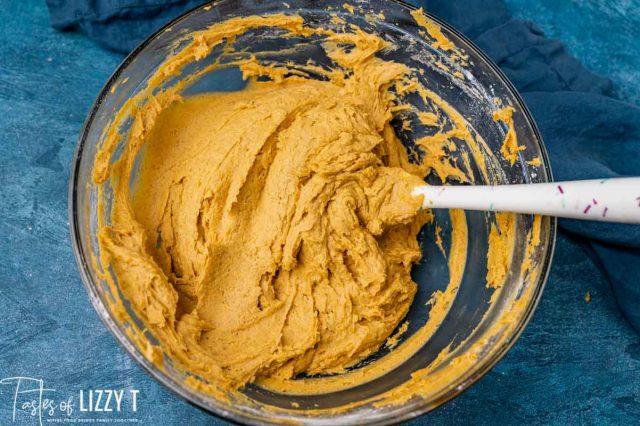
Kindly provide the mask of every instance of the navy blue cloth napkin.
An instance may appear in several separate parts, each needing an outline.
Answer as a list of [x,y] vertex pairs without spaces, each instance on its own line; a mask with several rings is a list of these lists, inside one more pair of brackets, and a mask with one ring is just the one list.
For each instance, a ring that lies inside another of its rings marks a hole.
[[[532,23],[512,18],[502,0],[434,0],[428,1],[413,0],[413,4],[420,6],[451,24],[473,40],[502,69],[524,98],[539,127],[548,150],[555,179],[566,180],[640,175],[640,108],[614,98],[611,81],[591,73],[569,54],[559,41],[549,39]],[[46,0],[50,11],[51,25],[60,30],[77,31],[85,34],[109,49],[126,53],[171,19],[203,2],[199,0]],[[608,278],[621,310],[632,325],[640,332],[640,226],[596,223],[562,219],[559,223],[561,235],[557,244],[565,244],[567,234],[574,241],[578,241]],[[590,280],[589,275],[579,279]]]

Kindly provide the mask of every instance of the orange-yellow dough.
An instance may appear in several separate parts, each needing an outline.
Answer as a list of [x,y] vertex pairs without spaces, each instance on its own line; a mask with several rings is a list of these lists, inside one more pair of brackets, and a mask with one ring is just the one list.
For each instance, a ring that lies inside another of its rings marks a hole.
[[[175,104],[161,113],[145,142],[146,151],[132,205],[133,216],[146,238],[146,249],[159,269],[157,280],[167,281],[177,291],[170,299],[182,301],[176,311],[177,331],[195,337],[199,346],[234,384],[243,384],[255,377],[275,375],[290,378],[301,372],[314,373],[342,370],[378,349],[407,312],[417,287],[410,277],[411,264],[421,256],[416,236],[426,216],[417,214],[422,201],[410,197],[411,188],[423,182],[381,155],[400,142],[383,136],[389,117],[384,93],[376,89],[386,81],[356,83],[340,87],[328,82],[312,81],[257,85],[236,93],[206,95]],[[132,217],[114,224],[114,228],[129,228]],[[134,279],[150,279],[146,270]]]
[[[502,121],[507,127],[507,132],[500,151],[503,157],[513,166],[517,160],[519,152],[525,150],[525,146],[518,145],[517,136],[514,127],[513,116],[514,108],[509,106],[496,111],[493,114],[494,121]],[[532,165],[539,165],[535,160],[532,160]]]
[[[382,40],[363,36],[352,53],[327,45],[327,52],[350,67],[354,74],[344,81],[322,81],[298,78],[253,83],[240,92],[203,95],[171,102],[143,123],[147,131],[132,144],[145,145],[139,175],[132,192],[128,184],[115,187],[111,226],[102,228],[99,239],[108,252],[123,292],[139,307],[153,328],[167,329],[192,363],[213,372],[234,388],[261,377],[291,378],[302,372],[310,374],[341,371],[376,351],[405,316],[417,288],[410,276],[411,265],[421,257],[416,237],[428,214],[420,212],[421,199],[411,197],[412,188],[424,183],[407,161],[402,145],[391,128],[393,96],[386,88],[409,72],[405,66],[376,59],[369,49],[381,47]],[[121,182],[128,182],[132,163],[119,162],[110,176]],[[254,64],[244,64],[245,71],[257,68]]]
[[[405,317],[417,290],[409,272],[421,255],[416,235],[430,216],[410,194],[430,170],[443,179],[468,180],[466,173],[450,160],[448,153],[457,149],[451,138],[458,139],[479,163],[482,173],[487,173],[480,145],[462,117],[448,104],[418,83],[414,71],[399,63],[379,59],[375,53],[389,46],[380,37],[357,29],[347,34],[305,27],[301,17],[278,15],[231,19],[193,36],[193,41],[159,68],[145,91],[127,104],[113,122],[133,117],[123,154],[111,164],[121,137],[117,123],[111,126],[94,161],[94,185],[109,184],[113,192],[110,221],[99,226],[100,265],[113,270],[120,290],[168,354],[182,366],[220,388],[235,389],[255,380],[285,389],[295,375],[340,372],[377,351]],[[232,61],[251,82],[242,91],[182,97],[180,85],[159,91],[154,89],[217,46],[254,27],[276,27],[294,34],[325,36],[323,47],[336,66],[327,71],[308,63],[308,69],[325,75],[323,81],[305,76],[303,66],[293,73],[287,67],[263,64],[253,56]],[[462,212],[451,213],[454,224],[450,287],[433,295],[429,324],[397,352],[408,358],[439,326],[456,294],[466,255],[466,223]],[[419,94],[433,109],[414,112],[418,122],[441,131],[417,141],[425,154],[421,164],[412,164],[390,123],[398,111],[410,109],[398,96],[410,92]],[[511,253],[501,249],[494,262],[505,265]],[[490,283],[497,288],[507,272],[499,270]],[[511,241],[511,224],[501,228],[504,239]],[[146,356],[160,362],[152,349]]]

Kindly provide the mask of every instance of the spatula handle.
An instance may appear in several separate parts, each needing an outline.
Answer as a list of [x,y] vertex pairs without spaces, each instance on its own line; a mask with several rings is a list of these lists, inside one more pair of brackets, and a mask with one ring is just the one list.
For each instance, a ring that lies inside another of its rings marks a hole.
[[465,185],[461,186],[422,186],[414,189],[413,195],[424,195],[423,208],[457,208],[469,210],[500,211],[543,215],[610,222],[640,223],[640,177],[629,177],[592,180],[529,184],[486,186]]

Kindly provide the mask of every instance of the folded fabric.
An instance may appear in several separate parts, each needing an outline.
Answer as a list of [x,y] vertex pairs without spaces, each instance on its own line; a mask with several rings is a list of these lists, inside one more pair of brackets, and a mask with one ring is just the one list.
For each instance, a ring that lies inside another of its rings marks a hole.
[[[461,1],[439,0],[423,1],[413,0],[413,4],[422,7],[453,25],[476,43],[501,68],[523,96],[537,123],[548,150],[555,180],[565,180],[640,175],[640,108],[614,98],[611,81],[590,72],[568,53],[560,42],[546,38],[534,24],[512,18],[502,0],[467,0]],[[126,53],[171,19],[203,2],[199,0],[169,1],[163,0],[47,0],[52,24],[56,29],[82,32],[107,48]],[[640,332],[640,226],[597,223],[563,219],[559,221],[561,234],[568,234],[579,241],[592,259],[606,274],[622,311],[631,324]],[[567,240],[561,236],[557,244],[564,244]]]
[[75,31],[85,34],[103,46],[111,50],[123,53],[128,53],[150,35],[177,16],[204,3],[204,0],[46,0],[49,11],[51,25],[58,30],[69,31]]

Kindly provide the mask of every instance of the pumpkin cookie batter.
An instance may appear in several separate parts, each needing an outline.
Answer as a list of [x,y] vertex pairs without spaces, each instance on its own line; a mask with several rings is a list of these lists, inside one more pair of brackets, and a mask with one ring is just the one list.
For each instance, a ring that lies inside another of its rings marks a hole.
[[399,142],[383,136],[389,117],[383,93],[376,88],[385,81],[340,87],[330,82],[302,81],[277,84],[259,84],[239,92],[199,96],[176,104],[161,113],[145,141],[146,151],[132,205],[133,216],[145,233],[148,252],[161,271],[160,278],[168,280],[177,292],[176,328],[181,335],[194,339],[233,383],[242,384],[259,375],[292,377],[301,372],[318,373],[341,370],[374,352],[405,315],[417,289],[409,275],[412,263],[421,256],[416,236],[427,216],[417,214],[421,201],[410,197],[411,188],[423,181],[382,156]]
[[[378,350],[401,322],[412,302],[417,288],[410,275],[412,265],[422,256],[416,234],[431,217],[410,194],[428,172],[460,181],[472,179],[448,157],[455,136],[487,171],[481,145],[457,111],[418,83],[414,69],[376,56],[390,44],[357,28],[349,33],[307,28],[299,16],[274,15],[227,20],[193,36],[192,41],[159,68],[143,91],[127,103],[116,116],[95,159],[93,174],[94,185],[108,183],[113,193],[110,220],[98,229],[102,269],[112,268],[121,291],[167,353],[189,370],[221,388],[237,388],[255,380],[281,384],[301,373],[312,374],[341,372]],[[233,37],[260,27],[276,28],[294,35],[325,37],[322,46],[335,66],[329,70],[310,63],[293,69],[282,64],[266,63],[247,55],[232,56]],[[232,59],[223,65],[239,67],[250,84],[242,91],[183,97],[181,91],[203,74],[223,66],[217,62],[172,87],[158,89],[191,62],[203,58],[217,46],[225,44]],[[437,132],[416,142],[422,149],[420,161],[410,161],[390,122],[407,110]],[[457,288],[455,282],[446,292],[434,295],[440,315],[443,319]],[[422,98],[431,109],[418,112],[401,98],[410,92]],[[114,162],[116,147],[123,142],[119,124],[132,117],[124,151]],[[433,323],[421,336],[426,339],[438,325]],[[147,357],[161,362],[151,345]],[[451,255],[461,265],[465,252]],[[456,223],[464,224],[464,216],[456,214]],[[310,78],[310,71],[323,78]]]

